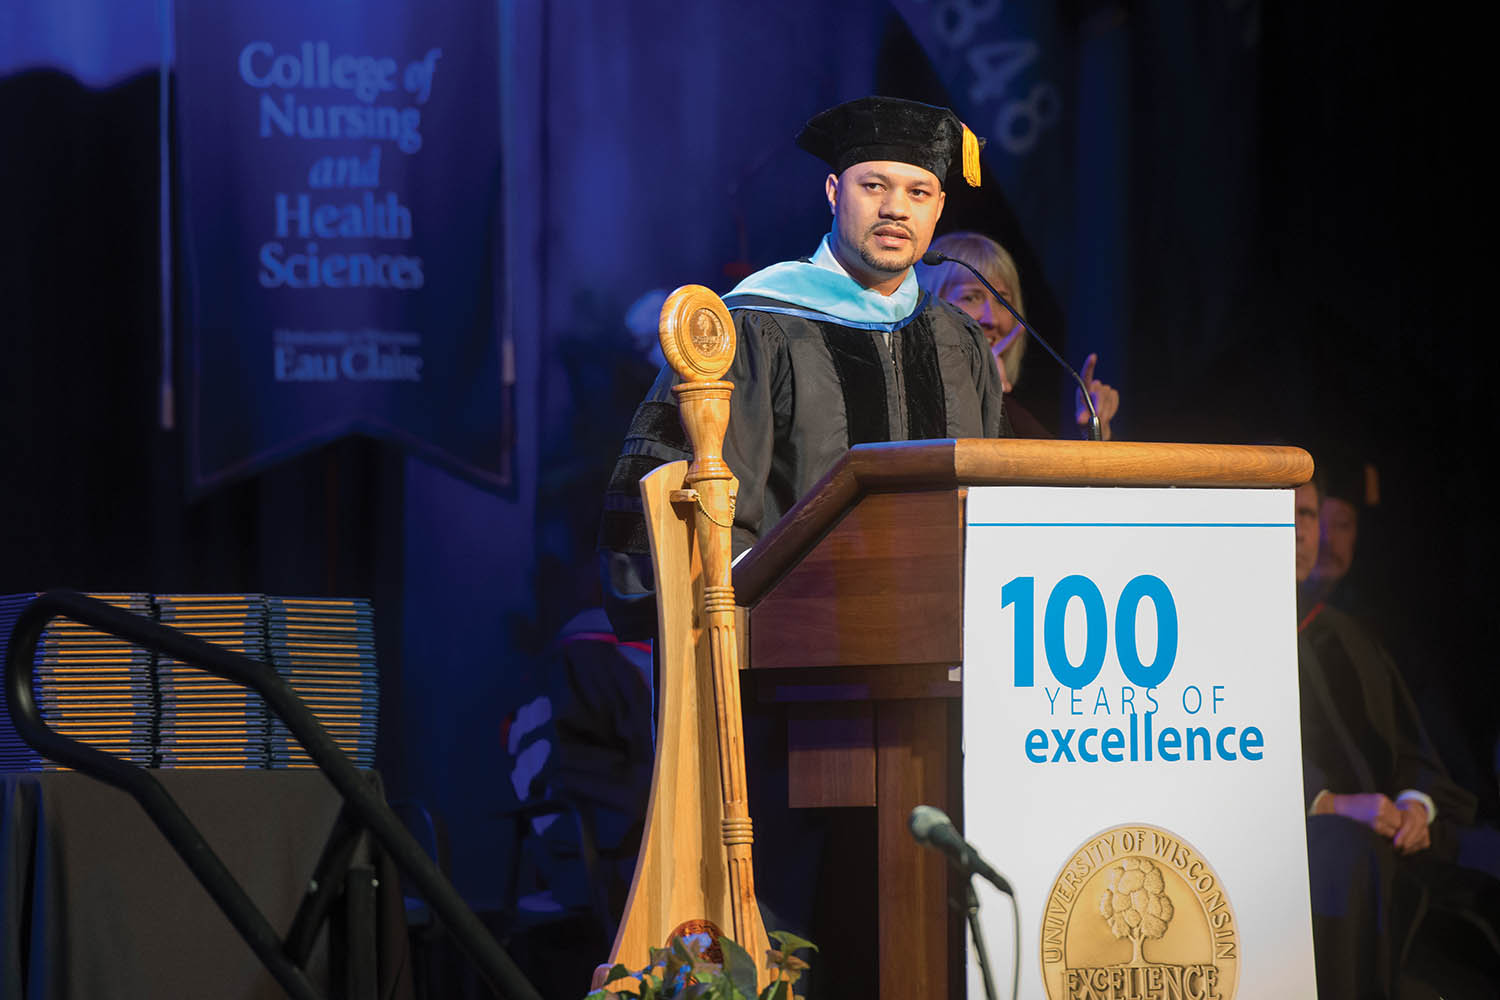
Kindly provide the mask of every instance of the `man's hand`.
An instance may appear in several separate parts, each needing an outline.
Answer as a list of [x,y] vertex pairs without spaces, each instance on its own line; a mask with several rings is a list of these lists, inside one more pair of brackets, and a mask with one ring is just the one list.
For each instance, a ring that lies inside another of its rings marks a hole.
[[1401,825],[1393,839],[1394,846],[1404,854],[1411,854],[1428,848],[1431,844],[1427,809],[1421,801],[1416,799],[1409,799],[1400,803],[1396,807],[1401,814]]
[[[1092,378],[1098,360],[1097,353],[1088,355],[1081,376],[1088,388],[1100,420],[1102,440],[1111,440],[1110,420],[1119,410],[1119,394],[1117,390],[1102,381]],[[1076,392],[1076,422],[1083,427],[1087,427],[1090,417],[1089,409],[1080,391]]]
[[[1334,794],[1323,797],[1315,811],[1338,814],[1366,825],[1382,836],[1393,837],[1402,829],[1404,818],[1402,811],[1385,795],[1378,793]],[[1424,824],[1426,809],[1422,810]]]

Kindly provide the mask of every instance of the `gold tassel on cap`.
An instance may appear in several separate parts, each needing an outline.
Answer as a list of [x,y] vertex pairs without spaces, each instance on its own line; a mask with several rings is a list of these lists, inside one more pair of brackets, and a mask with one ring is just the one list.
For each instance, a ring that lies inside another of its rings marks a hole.
[[965,181],[972,187],[979,187],[981,181],[980,142],[974,133],[966,125],[962,125],[962,170]]

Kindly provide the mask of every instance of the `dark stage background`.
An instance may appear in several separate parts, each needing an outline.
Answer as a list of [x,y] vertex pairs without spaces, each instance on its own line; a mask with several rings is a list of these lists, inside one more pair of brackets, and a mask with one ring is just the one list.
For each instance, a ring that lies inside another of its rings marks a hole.
[[[510,488],[492,492],[369,438],[346,438],[199,497],[188,493],[182,430],[159,425],[158,5],[132,2],[10,6],[0,16],[0,304],[0,461],[0,593],[46,588],[361,595],[374,598],[383,682],[380,765],[392,795],[421,797],[450,820],[458,885],[477,900],[500,893],[510,848],[502,720],[540,684],[546,646],[572,614],[594,604],[592,537],[610,462],[650,371],[632,352],[623,316],[642,292],[696,281],[724,291],[750,269],[811,252],[827,225],[820,165],[792,147],[792,133],[812,111],[875,90],[945,103],[950,85],[902,16],[930,5],[773,0],[760,4],[501,0],[497,49],[504,157],[505,327],[515,343],[514,474]],[[1349,8],[1243,0],[1071,1],[1053,5],[1048,70],[1068,97],[1043,141],[1064,169],[1043,193],[986,186],[951,197],[943,227],[984,229],[1017,252],[1031,319],[1076,362],[1098,349],[1101,376],[1122,390],[1122,438],[1236,442],[1283,440],[1378,463],[1384,495],[1362,529],[1359,572],[1399,628],[1408,672],[1428,694],[1448,696],[1447,749],[1477,781],[1493,744],[1496,532],[1485,475],[1493,426],[1490,390],[1497,353],[1482,310],[1491,254],[1479,226],[1487,202],[1470,147],[1486,128],[1479,57],[1468,26],[1389,1]],[[1022,396],[1042,416],[1060,411],[1059,384],[1034,350]],[[1027,226],[1031,196],[1067,207]]]

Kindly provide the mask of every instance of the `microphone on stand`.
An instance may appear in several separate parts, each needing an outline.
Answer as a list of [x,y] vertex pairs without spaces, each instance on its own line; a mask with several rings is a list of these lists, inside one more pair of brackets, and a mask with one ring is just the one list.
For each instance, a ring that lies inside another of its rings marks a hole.
[[918,843],[942,852],[965,875],[979,875],[1003,893],[1013,896],[1013,891],[1008,881],[991,867],[961,835],[945,813],[933,806],[919,805],[912,810],[909,820],[909,827],[914,838]]
[[980,875],[1011,899],[1013,911],[1014,950],[1013,955],[1012,1000],[1018,996],[1020,960],[1020,917],[1018,904],[1009,882],[991,867],[961,835],[945,813],[933,806],[917,805],[909,816],[909,828],[915,840],[920,844],[942,852],[964,874],[967,900],[967,920],[973,941],[987,1000],[997,1000],[988,955],[979,920],[979,900],[972,883],[972,875]]
[[971,272],[981,283],[1073,379],[1078,384],[1090,413],[1088,440],[1097,441],[1102,440],[1101,424],[1090,392],[1078,372],[1061,357],[1044,338],[1031,327],[1018,312],[975,267],[964,261],[929,249],[920,259],[923,264],[933,266],[948,262],[959,264]]

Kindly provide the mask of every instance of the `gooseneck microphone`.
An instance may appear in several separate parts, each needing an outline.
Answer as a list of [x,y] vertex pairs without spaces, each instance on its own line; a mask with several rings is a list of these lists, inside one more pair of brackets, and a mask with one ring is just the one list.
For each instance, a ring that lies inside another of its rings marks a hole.
[[947,814],[934,807],[920,804],[911,811],[908,827],[917,843],[942,851],[959,870],[967,875],[979,875],[1003,893],[1013,896],[1013,891],[1008,881],[990,866],[959,833]]
[[947,262],[956,263],[969,270],[1015,319],[1077,383],[1090,413],[1088,440],[1097,441],[1102,440],[1101,424],[1090,392],[1078,372],[1061,357],[1044,338],[1035,331],[1014,308],[973,265],[935,250],[929,250],[920,258],[923,265],[934,266]]

